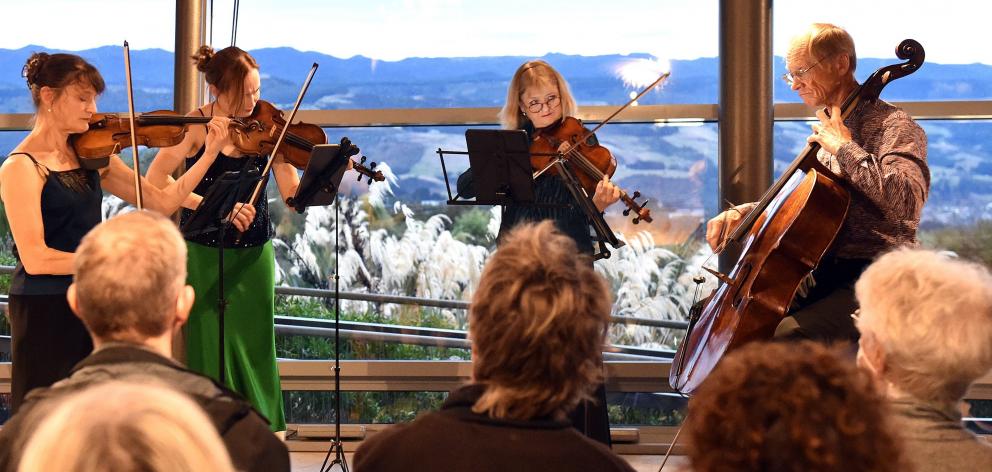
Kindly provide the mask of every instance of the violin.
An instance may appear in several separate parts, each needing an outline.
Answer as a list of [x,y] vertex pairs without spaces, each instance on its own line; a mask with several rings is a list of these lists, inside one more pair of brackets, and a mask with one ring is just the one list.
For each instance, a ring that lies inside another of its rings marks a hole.
[[[560,155],[567,161],[572,163],[582,171],[575,174],[588,195],[594,193],[598,183],[607,175],[611,176],[615,173],[617,166],[616,160],[608,149],[600,145],[594,135],[582,125],[581,121],[573,117],[564,117],[558,124],[536,131],[535,136],[530,148],[532,168],[539,173],[546,170],[555,175],[558,169],[550,164]],[[627,208],[623,212],[624,217],[634,213],[633,223],[637,224],[642,220],[649,223],[653,221],[649,209],[645,208],[647,201],[639,204],[635,201],[642,195],[637,191],[630,194],[621,189],[621,200]],[[567,151],[559,154],[559,148],[564,143],[568,145]]]
[[[130,117],[116,114],[94,114],[90,120],[89,129],[85,132],[71,136],[70,140],[79,158],[81,166],[87,169],[100,169],[109,164],[109,156],[132,145],[130,130]],[[268,102],[259,100],[250,116],[242,118],[232,118],[230,124],[231,140],[237,151],[247,155],[270,155],[280,131],[286,124],[283,113]],[[135,140],[139,146],[154,147],[171,147],[181,143],[190,124],[207,124],[213,117],[186,116],[167,109],[141,114],[135,118]],[[322,128],[313,124],[300,122],[290,125],[285,138],[286,145],[279,153],[288,163],[301,170],[306,168],[314,144],[327,144],[327,138]],[[384,181],[382,172],[374,170],[376,163],[365,166],[363,156],[360,162],[352,161],[354,170],[371,181]]]

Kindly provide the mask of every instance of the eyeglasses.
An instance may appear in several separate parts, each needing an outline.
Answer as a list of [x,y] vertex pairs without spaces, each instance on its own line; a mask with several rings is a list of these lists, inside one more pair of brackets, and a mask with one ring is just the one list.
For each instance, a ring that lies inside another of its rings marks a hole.
[[801,69],[793,73],[792,72],[788,72],[782,75],[782,79],[791,87],[796,81],[802,80],[805,75],[812,69],[817,65],[823,61],[823,59],[820,59],[813,64],[803,69]]
[[558,95],[548,95],[545,101],[533,100],[527,103],[527,108],[530,113],[538,113],[543,110],[544,107],[547,106],[549,110],[552,109],[557,108],[560,104],[561,97]]

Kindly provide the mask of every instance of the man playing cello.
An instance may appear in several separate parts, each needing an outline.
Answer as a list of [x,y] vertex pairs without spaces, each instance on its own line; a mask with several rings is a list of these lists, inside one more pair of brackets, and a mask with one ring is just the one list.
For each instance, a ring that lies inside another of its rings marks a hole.
[[[812,126],[813,134],[807,139],[822,146],[816,158],[843,181],[851,191],[851,203],[840,231],[830,249],[800,289],[789,311],[775,331],[776,337],[808,338],[826,341],[857,340],[858,333],[849,315],[857,308],[853,286],[863,269],[878,255],[900,246],[916,246],[921,212],[928,195],[930,178],[926,157],[927,140],[924,131],[902,110],[882,100],[862,101],[846,119],[841,118],[841,106],[846,97],[859,86],[855,78],[856,56],[853,40],[845,30],[834,25],[817,23],[792,40],[786,59],[787,72],[783,77],[807,105],[819,108],[816,115],[820,122]],[[706,236],[711,247],[716,249],[756,204],[748,203],[726,210],[708,222]]]

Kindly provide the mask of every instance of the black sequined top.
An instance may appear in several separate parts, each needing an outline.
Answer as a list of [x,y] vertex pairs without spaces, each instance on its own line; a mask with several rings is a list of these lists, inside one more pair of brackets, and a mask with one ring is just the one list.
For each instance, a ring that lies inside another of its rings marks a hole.
[[[219,177],[225,172],[231,171],[240,172],[246,172],[252,182],[257,182],[258,176],[264,168],[266,161],[264,157],[251,156],[241,157],[232,157],[219,153],[216,159],[207,171],[204,177],[193,191],[199,195],[204,196]],[[232,226],[226,231],[224,248],[244,248],[261,246],[270,240],[274,234],[269,215],[266,194],[264,190],[255,204],[256,217],[237,243],[235,241],[238,237],[236,229]],[[184,238],[188,241],[212,247],[218,247],[219,230],[195,235],[191,235],[184,231]],[[193,156],[186,159],[187,169],[193,167],[205,151],[205,146],[201,146],[198,152]],[[180,228],[183,228],[194,212],[184,208],[181,214]],[[243,201],[250,197],[250,192],[255,186],[251,184],[248,188],[248,195],[244,197]],[[269,176],[265,176],[265,183],[267,186]]]

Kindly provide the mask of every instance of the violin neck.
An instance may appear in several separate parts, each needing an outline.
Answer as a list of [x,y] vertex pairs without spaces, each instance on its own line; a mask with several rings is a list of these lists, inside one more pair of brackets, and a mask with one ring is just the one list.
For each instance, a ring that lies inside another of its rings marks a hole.
[[203,124],[211,122],[212,117],[185,116],[175,115],[166,115],[144,114],[138,117],[137,120],[140,124],[149,125],[174,125],[197,124]]

